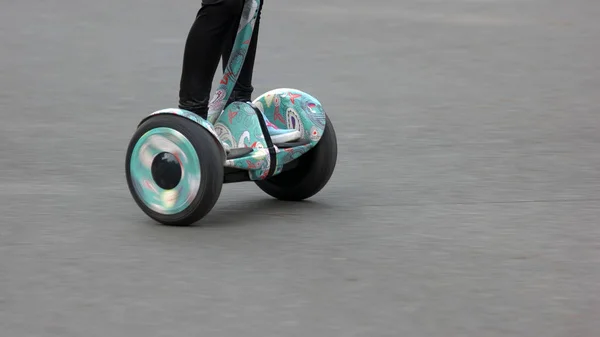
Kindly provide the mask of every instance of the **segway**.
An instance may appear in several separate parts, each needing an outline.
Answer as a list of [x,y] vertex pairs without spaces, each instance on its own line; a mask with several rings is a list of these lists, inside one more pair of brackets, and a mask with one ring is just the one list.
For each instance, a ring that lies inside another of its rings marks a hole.
[[274,198],[287,201],[299,201],[312,197],[326,185],[332,176],[337,161],[337,143],[335,131],[321,104],[315,97],[296,89],[280,88],[265,93],[251,102],[235,102],[226,104],[232,92],[245,59],[261,0],[246,0],[232,53],[219,85],[210,102],[207,120],[189,111],[180,109],[164,109],[152,113],[140,122],[129,144],[126,155],[126,178],[132,197],[145,214],[156,221],[165,225],[187,226],[197,222],[209,213],[219,198],[224,183],[253,182],[263,191]]

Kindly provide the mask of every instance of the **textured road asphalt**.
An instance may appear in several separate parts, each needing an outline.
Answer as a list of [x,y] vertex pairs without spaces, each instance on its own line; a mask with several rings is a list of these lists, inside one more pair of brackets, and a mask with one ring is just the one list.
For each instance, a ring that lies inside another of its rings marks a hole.
[[115,1],[30,0],[1,2],[0,18],[0,335],[8,337],[289,336],[433,337],[468,336],[594,337],[600,335],[600,26],[600,3],[595,0],[402,0],[267,1],[256,75],[257,93],[283,86],[306,90],[321,98],[338,132],[340,150],[338,168],[328,187],[310,201],[292,205],[273,201],[252,184],[227,185],[218,204],[201,225],[191,228],[169,228],[152,223],[135,205],[127,191],[124,176],[124,151],[138,121],[153,110],[175,106],[183,42],[200,1]]

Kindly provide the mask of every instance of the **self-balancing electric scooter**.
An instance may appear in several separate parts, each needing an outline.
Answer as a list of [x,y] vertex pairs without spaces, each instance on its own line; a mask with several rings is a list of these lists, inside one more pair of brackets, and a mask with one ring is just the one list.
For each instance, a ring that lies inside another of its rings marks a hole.
[[333,173],[337,158],[337,142],[334,128],[318,100],[310,95],[299,90],[284,88],[276,89],[263,94],[252,102],[234,102],[225,107],[243,65],[261,0],[246,0],[233,50],[222,79],[210,103],[207,121],[190,111],[179,109],[165,109],[154,112],[141,121],[129,144],[126,155],[126,177],[129,189],[137,205],[151,218],[165,225],[190,225],[201,219],[212,209],[220,195],[223,183],[253,181],[266,193],[279,200],[298,201],[314,196],[326,185]]

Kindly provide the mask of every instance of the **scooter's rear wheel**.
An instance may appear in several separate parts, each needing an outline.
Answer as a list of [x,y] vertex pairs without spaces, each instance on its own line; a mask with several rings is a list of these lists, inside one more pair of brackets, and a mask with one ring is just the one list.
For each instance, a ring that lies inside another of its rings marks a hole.
[[165,225],[190,225],[204,217],[214,206],[221,192],[223,181],[223,156],[214,139],[207,130],[190,120],[175,115],[158,115],[150,118],[137,129],[128,146],[126,157],[126,179],[132,196],[139,207],[151,218]]
[[288,201],[299,201],[312,197],[323,189],[330,179],[334,171],[337,160],[337,141],[335,131],[330,119],[326,116],[326,126],[323,134],[317,145],[305,154],[298,158],[298,164],[295,168],[281,173],[265,180],[255,181],[259,188],[271,196],[278,199]]

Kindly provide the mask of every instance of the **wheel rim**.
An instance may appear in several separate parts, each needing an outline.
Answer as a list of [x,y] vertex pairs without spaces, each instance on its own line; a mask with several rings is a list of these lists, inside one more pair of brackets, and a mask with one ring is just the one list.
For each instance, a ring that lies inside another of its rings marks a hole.
[[198,193],[201,179],[201,173],[200,162],[196,150],[189,140],[179,131],[165,127],[160,127],[148,131],[138,139],[132,152],[130,164],[131,180],[138,197],[149,209],[161,214],[170,215],[178,213],[186,209],[192,202]]

